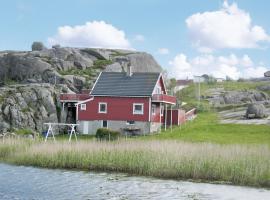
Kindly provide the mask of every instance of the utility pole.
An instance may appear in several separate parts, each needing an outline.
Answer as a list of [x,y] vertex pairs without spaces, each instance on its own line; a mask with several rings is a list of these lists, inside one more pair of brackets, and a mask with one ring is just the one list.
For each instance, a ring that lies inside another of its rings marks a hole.
[[198,83],[197,97],[198,99],[198,105],[200,105],[200,104],[201,96],[200,98],[201,94],[201,89],[200,84],[202,80],[202,77],[200,76],[194,76],[194,82],[195,84]]

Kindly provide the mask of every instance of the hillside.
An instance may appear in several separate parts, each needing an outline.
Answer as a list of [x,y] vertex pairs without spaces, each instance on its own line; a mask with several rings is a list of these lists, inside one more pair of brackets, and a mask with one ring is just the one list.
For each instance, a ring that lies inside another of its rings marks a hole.
[[150,54],[141,52],[122,50],[78,48],[72,48],[55,46],[50,49],[43,49],[39,51],[4,51],[0,52],[0,132],[7,131],[19,128],[29,128],[37,131],[41,131],[44,122],[55,121],[61,121],[61,107],[58,96],[63,92],[78,92],[82,89],[90,89],[101,71],[113,71],[117,72],[126,71],[127,65],[131,64],[133,72],[161,72],[162,69]]
[[198,100],[198,84],[191,84],[189,87],[185,88],[177,93],[178,98],[187,103],[184,107],[188,108],[194,106],[198,108],[198,110],[203,112],[206,111],[218,112],[221,122],[226,123],[254,124],[268,124],[270,123],[268,118],[260,119],[250,119],[248,120],[244,117],[246,113],[247,107],[251,104],[260,104],[264,105],[266,113],[270,116],[270,81],[243,81],[239,82],[235,81],[228,81],[220,83],[210,83],[212,84],[204,83],[200,83],[200,103]]

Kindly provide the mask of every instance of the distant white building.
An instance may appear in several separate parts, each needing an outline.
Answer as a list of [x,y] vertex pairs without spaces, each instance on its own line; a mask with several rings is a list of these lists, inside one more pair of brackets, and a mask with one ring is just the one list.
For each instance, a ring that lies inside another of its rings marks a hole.
[[224,82],[226,80],[223,78],[216,78],[216,81],[220,83],[220,82]]

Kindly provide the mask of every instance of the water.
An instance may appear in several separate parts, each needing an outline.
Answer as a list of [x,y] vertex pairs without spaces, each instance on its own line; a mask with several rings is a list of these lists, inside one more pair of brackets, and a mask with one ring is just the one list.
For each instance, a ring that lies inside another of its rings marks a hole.
[[97,173],[59,170],[53,170],[19,166],[12,166],[4,164],[0,164],[0,200],[84,200],[93,199],[97,200],[101,199],[122,200],[154,199],[158,200],[162,199],[167,200],[175,199],[186,200],[247,200],[270,200],[270,190],[235,186],[198,183],[194,183],[182,181],[164,180],[142,177],[132,177],[122,174]]

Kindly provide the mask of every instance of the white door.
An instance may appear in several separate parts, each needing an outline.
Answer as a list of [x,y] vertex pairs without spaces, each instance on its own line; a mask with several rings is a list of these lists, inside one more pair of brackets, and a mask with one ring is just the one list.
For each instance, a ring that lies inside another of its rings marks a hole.
[[85,121],[83,127],[83,134],[88,134],[88,123],[89,122]]

